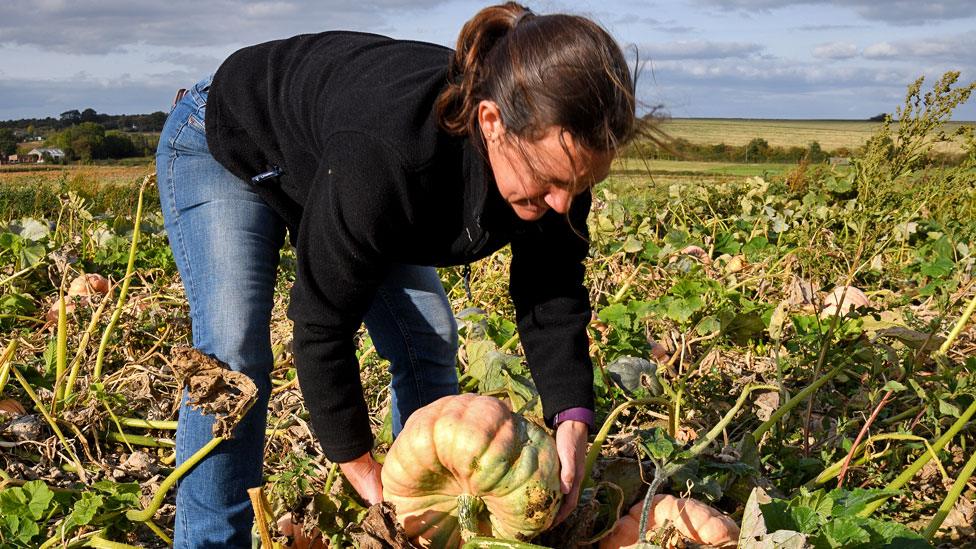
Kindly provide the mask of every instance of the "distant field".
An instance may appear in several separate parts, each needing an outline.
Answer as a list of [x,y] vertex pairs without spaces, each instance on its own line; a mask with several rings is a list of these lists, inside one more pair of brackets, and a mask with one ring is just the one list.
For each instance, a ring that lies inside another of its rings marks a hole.
[[[765,139],[771,146],[789,147],[794,146],[806,147],[811,141],[817,141],[824,150],[833,150],[842,147],[853,149],[864,144],[870,136],[880,128],[881,122],[833,120],[783,120],[761,119],[697,119],[676,118],[663,121],[660,127],[671,137],[688,139],[691,143],[742,145],[757,137]],[[946,127],[947,133],[951,133],[962,125],[972,125],[972,122],[950,122]],[[948,147],[948,150],[958,150],[958,147]]]
[[694,175],[735,176],[739,177],[781,175],[795,168],[796,164],[788,163],[746,163],[662,160],[652,160],[645,162],[639,159],[623,157],[618,157],[614,162],[612,166],[614,173],[624,175],[669,175],[673,176]]
[[0,184],[32,184],[55,183],[73,180],[77,181],[84,180],[102,183],[117,184],[131,184],[141,182],[142,178],[153,170],[148,162],[140,165],[71,165],[61,166],[47,165],[7,165],[0,167]]

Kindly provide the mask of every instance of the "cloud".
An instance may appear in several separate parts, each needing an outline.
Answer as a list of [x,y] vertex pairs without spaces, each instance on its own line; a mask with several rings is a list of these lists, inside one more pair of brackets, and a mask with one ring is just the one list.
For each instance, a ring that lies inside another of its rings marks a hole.
[[692,40],[688,41],[677,41],[654,44],[645,44],[640,46],[641,57],[656,60],[716,59],[739,58],[746,58],[760,53],[765,49],[761,44],[742,42],[716,42],[700,40]]
[[850,30],[864,28],[863,26],[851,24],[813,24],[811,25],[803,25],[795,27],[793,29],[804,31],[817,32],[841,30]]
[[245,0],[218,0],[203,2],[188,0],[170,0],[163,2],[133,2],[129,0],[6,0],[0,4],[0,44],[13,44],[66,53],[97,54],[122,51],[136,44],[171,47],[218,46],[235,43],[254,43],[304,32],[316,32],[332,28],[377,29],[389,24],[383,16],[393,19],[399,14],[436,7],[448,0],[373,0],[353,3],[336,0],[299,0],[252,2]]
[[896,25],[919,25],[932,21],[941,21],[962,19],[976,16],[976,3],[971,0],[946,0],[921,2],[916,0],[694,0],[697,5],[728,10],[751,12],[767,12],[775,9],[792,5],[830,5],[851,8],[863,18],[867,20],[884,22]]
[[910,61],[933,61],[954,63],[962,67],[971,67],[976,65],[976,58],[972,55],[976,48],[976,30],[971,32],[950,36],[910,39],[895,41],[884,41],[871,44],[864,48],[863,55],[867,59],[883,61],[897,60]]
[[870,59],[894,59],[898,57],[898,49],[892,44],[888,42],[881,42],[867,46],[863,53],[864,57]]
[[814,48],[812,52],[813,57],[823,59],[830,59],[839,60],[848,59],[856,57],[858,53],[858,49],[855,44],[847,42],[832,42],[819,45]]

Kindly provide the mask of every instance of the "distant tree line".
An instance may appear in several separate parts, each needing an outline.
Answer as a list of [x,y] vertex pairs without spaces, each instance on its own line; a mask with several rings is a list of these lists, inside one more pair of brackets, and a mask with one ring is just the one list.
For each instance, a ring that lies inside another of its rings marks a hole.
[[849,156],[851,151],[845,148],[840,148],[829,152],[822,149],[818,141],[813,141],[806,147],[793,146],[789,147],[771,146],[764,138],[755,138],[743,145],[713,144],[697,144],[683,138],[672,138],[665,147],[641,142],[631,147],[626,154],[630,156],[640,156],[650,159],[753,163],[795,163],[804,160],[811,163],[824,163],[832,156]]
[[93,109],[87,108],[83,110],[72,109],[61,113],[58,118],[50,117],[0,121],[0,129],[20,130],[18,133],[25,134],[29,136],[41,134],[45,135],[55,131],[63,130],[71,126],[87,122],[93,122],[101,125],[108,130],[117,130],[125,132],[142,132],[157,133],[161,131],[167,115],[163,112],[159,111],[148,114],[130,114],[115,115],[98,113]]
[[65,153],[65,160],[88,162],[94,160],[151,156],[154,152],[167,114],[162,112],[134,115],[113,115],[97,113],[94,109],[88,108],[80,111],[76,109],[65,111],[57,118],[41,118],[0,121],[0,155],[8,156],[14,154],[25,153],[36,147],[61,148]]

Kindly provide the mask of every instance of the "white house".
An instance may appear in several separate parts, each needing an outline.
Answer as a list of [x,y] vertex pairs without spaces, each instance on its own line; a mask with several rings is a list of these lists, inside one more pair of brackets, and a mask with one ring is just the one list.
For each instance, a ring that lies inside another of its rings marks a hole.
[[65,154],[61,148],[35,148],[28,152],[27,157],[27,161],[30,162],[45,163],[45,155],[56,161],[63,161],[65,157]]

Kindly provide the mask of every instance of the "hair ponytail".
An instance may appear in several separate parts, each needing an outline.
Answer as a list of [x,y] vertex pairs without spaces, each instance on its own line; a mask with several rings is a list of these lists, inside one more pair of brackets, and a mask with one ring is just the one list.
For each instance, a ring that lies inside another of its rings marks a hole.
[[453,135],[462,135],[469,134],[476,123],[477,107],[481,97],[478,89],[479,81],[483,81],[483,76],[487,54],[495,45],[509,34],[524,17],[533,13],[527,8],[514,2],[507,3],[482,9],[464,25],[459,35],[454,56],[449,66],[447,75],[448,83],[437,99],[436,106],[438,118],[442,129]]
[[497,103],[507,134],[517,139],[536,140],[554,126],[569,132],[576,142],[594,151],[613,151],[631,139],[636,129],[634,82],[624,55],[612,37],[597,24],[583,17],[571,15],[536,15],[520,4],[509,2],[483,9],[464,25],[459,36],[454,57],[448,69],[446,86],[437,99],[436,110],[440,126],[451,135],[467,135],[479,141],[477,112],[479,103],[487,99]]

